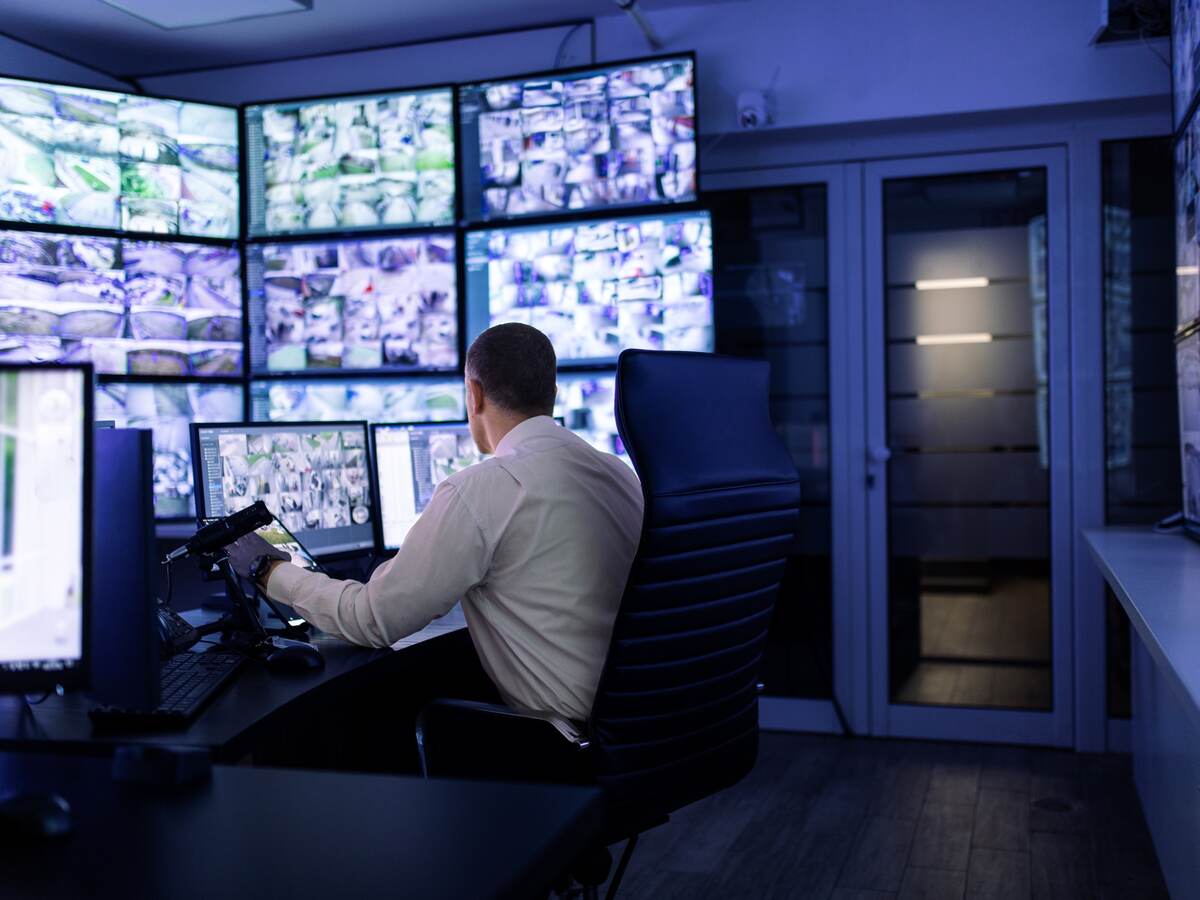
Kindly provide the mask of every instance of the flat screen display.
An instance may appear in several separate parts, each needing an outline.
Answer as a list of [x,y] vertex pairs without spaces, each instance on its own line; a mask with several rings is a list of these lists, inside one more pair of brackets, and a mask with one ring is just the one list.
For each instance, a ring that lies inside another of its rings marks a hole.
[[1200,318],[1200,219],[1197,200],[1200,195],[1200,120],[1193,118],[1175,145],[1175,175],[1176,201],[1175,205],[1177,298],[1177,328],[1183,330]]
[[87,594],[85,559],[89,523],[87,437],[91,427],[87,399],[90,380],[83,368],[5,368],[0,371],[0,453],[6,463],[0,467],[0,685],[78,667],[84,656],[84,605]]
[[1178,340],[1176,362],[1178,391],[1181,470],[1183,485],[1183,509],[1186,526],[1193,536],[1200,536],[1200,332],[1194,332]]
[[194,431],[201,512],[206,519],[232,514],[260,500],[316,556],[374,549],[375,539],[366,423],[298,423],[286,426],[241,424],[197,425]]
[[163,519],[194,519],[196,515],[189,427],[191,422],[222,422],[243,419],[244,393],[241,385],[184,383],[107,383],[96,386],[97,419],[113,421],[115,427],[148,429],[152,430],[154,455],[153,484],[156,517]]
[[1176,130],[1182,125],[1197,88],[1197,70],[1200,65],[1200,0],[1173,0],[1171,28],[1172,36],[1172,70],[1174,119]]
[[225,376],[242,374],[242,313],[239,252],[233,247],[20,231],[0,231],[0,361],[89,361],[98,373],[138,375]]
[[455,157],[452,92],[449,87],[349,97],[306,100],[247,106],[246,115],[248,202],[248,228],[250,235],[261,236],[453,224],[455,216]]
[[437,486],[448,477],[485,458],[477,448],[467,423],[450,424],[378,425],[372,426],[373,448],[376,466],[383,549],[396,551],[430,501]]
[[251,245],[247,248],[247,274],[250,309],[251,364],[254,372],[301,372],[312,369],[389,370],[454,370],[458,363],[458,302],[455,235],[451,232],[377,240]]
[[615,413],[615,375],[609,374],[559,374],[557,395],[554,412],[556,417],[560,417],[564,425],[599,450],[616,455],[628,462],[628,457],[618,432]]
[[306,381],[298,380],[256,380],[251,385],[251,415],[255,421],[308,421],[365,420],[371,422],[415,422],[464,420],[465,416],[464,382],[460,379],[384,379],[358,380],[336,378]]
[[239,236],[238,112],[231,108],[0,77],[0,220],[78,226],[141,232],[232,238]]
[[560,365],[611,364],[623,348],[711,351],[713,347],[712,231],[708,212],[673,214],[475,231],[466,234],[468,342],[489,326],[506,322],[524,322],[541,330],[552,339]]
[[694,201],[697,195],[694,59],[688,56],[633,62],[572,72],[480,83],[459,88],[463,149],[464,213],[469,220],[478,221],[619,207]]

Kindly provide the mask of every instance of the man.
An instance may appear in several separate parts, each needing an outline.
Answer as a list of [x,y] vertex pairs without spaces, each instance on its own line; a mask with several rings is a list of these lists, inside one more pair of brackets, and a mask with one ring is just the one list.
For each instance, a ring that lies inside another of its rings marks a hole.
[[383,648],[422,628],[461,601],[478,660],[504,701],[515,708],[550,712],[578,722],[589,716],[616,614],[640,535],[644,499],[635,473],[615,457],[598,451],[551,418],[556,391],[556,359],[550,340],[529,325],[510,323],[491,327],[473,342],[466,359],[466,404],[471,433],[481,452],[495,456],[454,474],[441,483],[394,558],[377,569],[366,583],[337,580],[282,562],[266,542],[251,534],[229,548],[235,567],[244,577],[253,572],[271,598],[289,604],[317,628],[358,644]]

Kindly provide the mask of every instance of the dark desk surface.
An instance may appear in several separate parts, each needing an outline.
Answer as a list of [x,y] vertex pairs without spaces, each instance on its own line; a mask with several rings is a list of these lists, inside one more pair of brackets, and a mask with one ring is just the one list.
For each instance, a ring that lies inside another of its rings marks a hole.
[[[292,705],[315,698],[323,690],[331,690],[341,681],[344,686],[354,677],[376,677],[390,671],[403,671],[406,664],[416,664],[426,642],[466,626],[459,609],[419,633],[396,644],[398,650],[361,648],[321,633],[312,638],[327,660],[323,670],[294,673],[269,672],[262,664],[248,660],[231,684],[221,691],[187,730],[152,733],[95,735],[87,712],[95,704],[80,692],[61,697],[52,695],[29,711],[19,698],[0,696],[0,750],[43,750],[52,745],[55,751],[101,755],[110,754],[115,746],[132,743],[203,747],[210,749],[216,761],[235,762],[253,750],[256,736]],[[203,614],[187,616],[198,621]]]
[[58,842],[0,846],[1,894],[7,897],[67,897],[208,898],[232,896],[306,898],[397,896],[440,898],[527,897],[546,891],[557,873],[598,833],[601,795],[595,788],[504,784],[286,770],[215,766],[210,781],[180,789],[159,789],[114,783],[107,760],[34,754],[0,753],[0,786],[60,792],[72,806],[75,832]]

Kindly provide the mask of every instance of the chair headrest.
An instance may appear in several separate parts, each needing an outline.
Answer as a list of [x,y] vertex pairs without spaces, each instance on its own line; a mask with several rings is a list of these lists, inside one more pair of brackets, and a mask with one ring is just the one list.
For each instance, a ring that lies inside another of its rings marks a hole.
[[769,410],[769,364],[763,361],[691,352],[627,350],[619,356],[616,383],[616,416],[620,434],[648,496],[795,480],[796,466],[773,428]]

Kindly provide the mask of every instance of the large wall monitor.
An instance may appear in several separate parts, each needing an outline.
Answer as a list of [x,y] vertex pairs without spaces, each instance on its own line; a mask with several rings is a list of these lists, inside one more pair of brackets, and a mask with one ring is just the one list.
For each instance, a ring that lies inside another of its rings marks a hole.
[[1196,73],[1200,63],[1200,0],[1174,0],[1171,25],[1173,62],[1172,69],[1174,121],[1176,129],[1183,125],[1196,93],[1197,86]]
[[232,108],[0,77],[0,220],[186,235],[232,238],[239,234],[238,113]]
[[366,424],[359,422],[256,425],[243,423],[192,426],[200,516],[207,518],[223,517],[261,500],[290,532],[297,536],[314,555],[323,556],[374,549],[375,543],[371,477]]
[[453,97],[449,87],[346,97],[301,100],[247,106],[245,112],[249,235],[262,236],[453,224],[455,216]]
[[468,220],[479,221],[627,206],[685,202],[697,199],[694,57],[684,55],[461,86],[459,96],[462,136],[464,212]]
[[712,229],[707,211],[472,231],[466,235],[466,282],[468,342],[491,325],[515,321],[530,324],[549,335],[562,366],[612,364],[623,348],[711,351],[713,347],[712,278]]
[[21,231],[0,231],[0,361],[91,361],[99,373],[164,376],[240,375],[242,371],[242,312],[239,253],[234,247]]
[[244,407],[244,390],[241,384],[125,383],[98,384],[96,391],[97,419],[113,421],[120,428],[146,428],[152,430],[154,449],[153,485],[156,515],[162,519],[194,519],[196,515],[193,485],[193,469],[190,449],[189,424],[194,421],[221,422],[242,419]]
[[311,369],[390,370],[454,370],[458,363],[458,302],[455,234],[446,232],[376,240],[250,245],[247,250],[251,369],[255,372],[300,372]]
[[250,389],[251,417],[257,421],[325,421],[359,419],[374,422],[412,422],[461,420],[465,418],[464,385],[462,379],[384,379],[358,380],[337,378],[316,380],[269,380],[252,382]]
[[1197,205],[1200,194],[1200,119],[1193,117],[1184,131],[1180,134],[1175,147],[1175,177],[1176,199],[1175,203],[1177,299],[1177,327],[1183,331],[1200,317],[1200,210]]
[[74,684],[84,672],[90,567],[91,459],[92,414],[90,372],[84,367],[32,367],[0,366],[0,455],[6,463],[0,468],[0,693],[51,688],[56,684]]
[[1181,470],[1183,485],[1183,508],[1185,529],[1191,536],[1200,538],[1200,331],[1193,331],[1178,341],[1176,358],[1180,440]]

